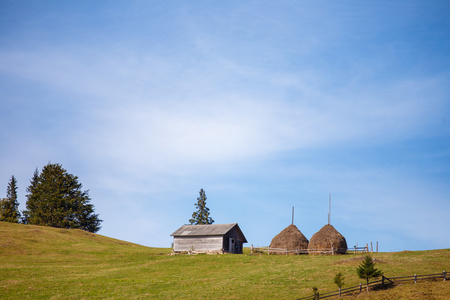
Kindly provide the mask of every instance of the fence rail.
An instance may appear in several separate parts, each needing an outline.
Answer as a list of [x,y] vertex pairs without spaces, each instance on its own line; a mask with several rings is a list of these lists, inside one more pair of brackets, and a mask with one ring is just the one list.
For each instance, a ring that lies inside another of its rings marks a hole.
[[441,272],[443,273],[428,274],[424,275],[420,275],[414,274],[413,276],[393,277],[389,279],[395,282],[393,283],[397,282],[414,281],[416,284],[418,280],[427,280],[443,278],[444,281],[446,281],[448,277],[448,275],[446,271]]
[[374,281],[369,283],[368,285],[360,283],[359,286],[355,286],[342,289],[338,291],[329,292],[321,294],[318,292],[315,294],[306,297],[298,298],[298,300],[323,299],[336,296],[340,296],[343,294],[360,291],[358,292],[361,293],[363,288],[366,289],[369,287],[379,287],[383,288],[397,283],[399,282],[412,281],[415,283],[420,280],[433,280],[442,279],[445,281],[449,278],[447,273],[445,270],[441,273],[430,274],[420,275],[414,274],[413,276],[391,277],[390,278],[383,276],[381,280]]
[[335,247],[324,249],[300,249],[290,250],[282,248],[260,247],[254,247],[252,244],[250,248],[251,250],[251,254],[259,253],[263,253],[267,252],[267,254],[286,254],[284,255],[293,254],[298,254],[296,255],[305,254],[323,254],[327,255],[331,254],[332,255],[340,253],[340,254],[347,253],[353,253],[355,254],[360,252],[365,253],[369,252],[369,247],[363,247],[343,248],[333,248]]

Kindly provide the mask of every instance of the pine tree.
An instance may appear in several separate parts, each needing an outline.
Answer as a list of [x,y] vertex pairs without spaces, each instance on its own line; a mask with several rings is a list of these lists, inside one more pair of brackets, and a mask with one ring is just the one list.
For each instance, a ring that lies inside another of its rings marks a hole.
[[35,200],[37,195],[36,188],[39,181],[39,173],[37,168],[36,168],[30,181],[30,185],[26,189],[27,193],[27,198],[28,200],[26,204],[27,209],[23,210],[22,213],[22,223],[25,224],[30,224],[30,218],[29,209],[33,211],[37,210],[38,209],[35,204],[39,201]]
[[371,256],[367,255],[363,261],[360,266],[357,267],[357,273],[360,279],[366,279],[367,285],[367,291],[369,291],[369,279],[373,278],[377,278],[381,276],[383,273],[382,271],[375,268],[375,264],[372,259]]
[[18,223],[20,218],[20,213],[18,209],[19,204],[17,200],[17,181],[14,176],[12,176],[7,189],[7,197],[0,201],[0,220],[3,221],[15,223]]
[[192,215],[192,219],[189,220],[190,224],[193,225],[209,225],[214,223],[214,220],[210,217],[209,208],[206,207],[206,200],[207,198],[202,188],[199,193],[200,193],[200,197],[197,198],[197,203],[195,204],[197,211],[195,211]]
[[98,215],[94,213],[94,208],[90,201],[88,191],[81,191],[82,185],[78,181],[78,177],[68,173],[60,164],[47,164],[42,170],[40,174],[36,170],[27,190],[26,217],[28,224],[42,225],[63,228],[77,228],[92,232],[97,232],[100,228],[100,224],[102,221],[98,219]]

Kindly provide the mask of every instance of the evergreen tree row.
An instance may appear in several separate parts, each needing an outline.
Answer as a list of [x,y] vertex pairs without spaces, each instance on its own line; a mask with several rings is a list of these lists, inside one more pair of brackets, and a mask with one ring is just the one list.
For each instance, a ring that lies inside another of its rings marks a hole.
[[82,191],[82,184],[78,182],[78,177],[69,173],[59,164],[52,164],[50,163],[44,166],[40,174],[36,168],[27,190],[27,196],[26,209],[22,211],[22,217],[18,209],[19,204],[17,200],[17,181],[13,175],[10,181],[7,190],[7,198],[1,199],[0,204],[0,221],[39,225],[70,229],[81,229],[92,232],[96,232],[101,229],[100,224],[102,222],[94,212],[94,207],[90,202],[89,191]]

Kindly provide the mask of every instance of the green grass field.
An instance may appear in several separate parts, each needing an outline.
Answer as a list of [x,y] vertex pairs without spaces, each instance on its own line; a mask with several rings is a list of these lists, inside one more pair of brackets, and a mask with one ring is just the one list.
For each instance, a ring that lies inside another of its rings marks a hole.
[[[0,222],[0,299],[135,299],[150,298],[173,299],[293,299],[312,294],[312,286],[317,286],[321,292],[333,291],[337,289],[332,279],[338,271],[344,274],[346,287],[359,284],[355,269],[359,264],[363,255],[320,256],[301,255],[297,256],[252,255],[248,253],[241,255],[170,255],[172,249],[150,248],[78,230],[70,230]],[[389,277],[419,274],[439,273],[445,270],[450,271],[450,249],[442,250],[387,253],[373,254],[379,268]],[[359,295],[358,299],[448,299],[450,294],[450,282],[433,282],[409,283],[383,291],[373,291]],[[350,299],[357,296],[344,297]]]

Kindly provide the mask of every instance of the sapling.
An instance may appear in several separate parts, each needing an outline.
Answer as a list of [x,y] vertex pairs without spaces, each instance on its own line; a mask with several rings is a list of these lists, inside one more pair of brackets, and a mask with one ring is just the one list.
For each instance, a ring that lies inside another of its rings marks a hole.
[[334,278],[334,283],[338,286],[339,290],[339,297],[341,297],[341,290],[343,285],[344,287],[344,277],[342,273],[340,271],[339,274],[338,272]]
[[313,288],[312,286],[312,288],[314,295],[314,299],[319,299],[319,295],[318,288],[314,286]]

